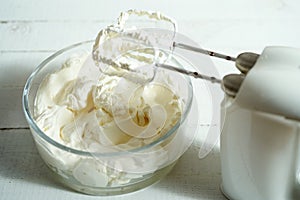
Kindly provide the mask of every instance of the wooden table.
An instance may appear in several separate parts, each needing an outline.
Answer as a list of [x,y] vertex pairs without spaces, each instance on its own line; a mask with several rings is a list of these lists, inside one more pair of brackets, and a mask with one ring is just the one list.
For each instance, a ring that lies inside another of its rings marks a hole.
[[[2,0],[0,8],[0,128],[0,199],[24,199],[93,199],[100,198],[77,193],[63,187],[52,179],[48,169],[39,156],[35,147],[22,110],[21,99],[22,90],[26,80],[35,67],[44,59],[57,50],[77,42],[94,39],[98,31],[115,20],[120,11],[132,8],[154,10],[159,10],[177,19],[179,26],[179,32],[195,40],[203,47],[234,55],[244,51],[261,52],[264,47],[270,45],[278,45],[300,47],[300,1],[294,0],[251,0],[205,1],[197,0],[149,1],[145,0],[133,1],[126,0],[120,1],[91,0],[87,1],[73,0],[53,0],[49,1],[37,0]],[[219,146],[217,145],[208,156],[203,159],[198,158],[199,147],[204,134],[213,124],[204,120],[200,125],[200,130],[195,141],[189,149],[182,157],[171,173],[164,179],[156,184],[134,193],[111,197],[100,197],[102,199],[225,199],[218,188],[221,182],[220,159]],[[221,75],[237,71],[233,64],[224,61],[214,60],[215,65]]]

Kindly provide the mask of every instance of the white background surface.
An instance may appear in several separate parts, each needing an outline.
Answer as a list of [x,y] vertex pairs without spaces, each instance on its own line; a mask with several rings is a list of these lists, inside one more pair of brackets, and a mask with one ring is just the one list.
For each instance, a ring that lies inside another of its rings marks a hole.
[[[291,46],[300,48],[300,1],[294,0],[230,0],[224,1],[212,0],[208,1],[196,0],[175,0],[171,1],[155,0],[150,1],[144,0],[133,1],[125,0],[114,1],[94,0],[83,1],[79,0],[12,0],[6,1],[0,0],[0,103],[0,199],[94,199],[99,198],[76,193],[65,188],[52,180],[49,172],[37,153],[21,108],[21,93],[26,80],[35,67],[53,52],[74,43],[95,38],[96,34],[100,29],[114,21],[121,11],[133,8],[149,10],[158,10],[178,20],[179,32],[195,40],[203,47],[221,52],[225,52],[234,56],[243,51],[261,52],[264,47],[270,45],[276,45]],[[170,174],[160,182],[143,190],[130,194],[113,197],[100,197],[102,199],[225,199],[219,190],[221,179],[218,145],[205,159],[198,160],[199,141],[195,141]],[[233,63],[218,61],[214,60],[216,66],[220,71],[221,75],[235,71]],[[200,125],[199,138],[207,130],[211,124],[204,123]]]

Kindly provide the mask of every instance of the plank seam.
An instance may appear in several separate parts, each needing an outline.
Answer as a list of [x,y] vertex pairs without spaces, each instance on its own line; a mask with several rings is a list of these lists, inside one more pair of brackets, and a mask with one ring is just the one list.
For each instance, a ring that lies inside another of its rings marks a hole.
[[0,128],[0,131],[7,130],[28,130],[31,128],[27,127],[7,127],[5,128]]

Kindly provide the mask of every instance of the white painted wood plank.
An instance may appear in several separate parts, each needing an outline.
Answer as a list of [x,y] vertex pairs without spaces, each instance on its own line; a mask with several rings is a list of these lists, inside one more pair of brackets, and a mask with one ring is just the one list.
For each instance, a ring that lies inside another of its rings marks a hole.
[[49,56],[50,52],[38,53],[24,52],[26,53],[0,53],[0,110],[0,128],[22,127],[26,127],[27,125],[22,109],[21,99],[22,95],[23,88],[28,77],[32,72],[38,65],[43,60],[48,56]]
[[22,98],[21,100],[22,92],[23,88],[19,87],[21,88],[0,88],[0,128],[5,128],[28,127],[28,125],[25,119],[22,109]]
[[[100,198],[81,194],[72,191],[64,187],[52,179],[51,174],[39,156],[35,147],[29,130],[7,130],[0,132],[0,186],[0,195],[2,200],[37,199],[49,200],[58,199],[73,200],[98,199]],[[171,173],[164,179],[158,183],[143,190],[126,195],[105,197],[101,197],[101,199],[119,199],[123,200],[132,199],[170,199],[174,200],[189,199],[215,199],[220,200],[225,199],[220,192],[219,187],[221,181],[220,176],[220,158],[217,148],[205,159],[199,160],[197,156],[198,148],[193,145],[181,158]]]
[[155,0],[151,1],[145,0],[119,0],[115,1],[95,0],[84,1],[78,0],[50,1],[44,0],[16,0],[12,1],[2,1],[0,9],[0,20],[8,20],[87,20],[108,20],[115,19],[120,11],[134,8],[138,9],[157,10],[164,12],[171,16],[178,17],[182,19],[193,19],[240,18],[247,19],[252,18],[256,19],[277,17],[292,18],[300,15],[298,10],[300,3],[296,0],[269,0],[265,1],[257,0],[240,0],[220,1],[216,0],[206,1],[187,0],[189,1],[175,0],[171,1],[165,0]]
[[181,28],[179,32],[191,38],[204,48],[213,50],[235,56],[242,52],[249,51],[260,53],[266,46],[290,46],[300,48],[300,41],[298,37],[300,33],[299,20],[294,19],[287,21],[279,18],[275,20],[266,19],[256,20],[245,20],[241,19],[227,20],[204,20],[181,22],[179,28]]
[[[282,19],[272,20],[237,20],[208,20],[186,21],[179,20],[179,33],[186,35],[197,42],[202,46],[211,49],[222,51],[229,49],[236,50],[244,50],[261,51],[266,45],[279,45],[300,47],[300,42],[299,38],[300,32],[299,20],[296,19],[287,21]],[[0,51],[40,51],[57,50],[75,43],[95,38],[99,30],[110,24],[109,22],[56,22],[9,22],[11,23],[0,24],[0,36],[2,40],[0,44]]]
[[1,53],[0,54],[0,88],[8,89],[10,88],[14,89],[15,88],[19,88],[23,87],[28,77],[37,66],[45,59],[53,53],[54,52],[20,52],[16,53],[10,52],[3,52]]
[[0,44],[0,51],[28,51],[30,50],[37,51],[58,50],[65,47],[75,43],[87,40],[95,39],[99,30],[100,30],[109,24],[109,22],[105,23],[93,22],[72,22],[68,23],[62,22],[37,23],[29,22],[16,22],[10,23],[0,24],[0,36],[2,40]]

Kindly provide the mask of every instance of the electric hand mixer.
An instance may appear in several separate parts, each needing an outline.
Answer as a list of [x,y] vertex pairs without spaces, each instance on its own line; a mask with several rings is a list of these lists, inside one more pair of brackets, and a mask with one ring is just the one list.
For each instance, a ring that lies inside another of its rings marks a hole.
[[[145,69],[146,73],[153,71],[147,79],[151,81],[155,74],[155,70],[161,68],[174,71],[197,78],[220,84],[226,95],[221,106],[222,119],[221,124],[222,132],[221,137],[222,187],[223,192],[229,198],[245,200],[256,199],[272,199],[276,200],[287,199],[299,199],[300,195],[299,189],[300,153],[300,89],[300,49],[285,47],[266,47],[260,55],[255,53],[247,52],[239,54],[236,58],[200,48],[174,40],[168,40],[167,47],[171,44],[171,49],[177,48],[227,60],[235,62],[235,66],[240,70],[241,74],[231,74],[224,76],[221,80],[215,77],[177,67],[155,59],[151,60]],[[97,39],[93,52],[93,58],[98,66],[113,66],[115,75],[122,76],[127,73],[117,71],[124,68],[129,72],[140,72],[121,60],[114,62],[117,57],[109,55],[99,56],[98,45]],[[142,47],[143,51],[135,51],[139,54],[146,52],[151,56],[155,54],[155,45],[147,44],[133,43],[131,50]],[[109,53],[113,49],[118,55],[118,50],[108,45]],[[137,54],[133,53],[129,56],[137,58]],[[121,37],[118,44],[122,43],[124,38]],[[275,172],[270,176],[268,172]],[[140,56],[146,61],[146,57]],[[98,65],[100,61],[102,65]]]
[[280,200],[284,199],[293,200],[300,198],[300,91],[300,49],[285,47],[266,47],[261,55],[253,53],[242,53],[236,58],[187,45],[179,43],[174,43],[174,46],[235,62],[236,67],[243,73],[239,74],[230,74],[225,76],[221,80],[194,72],[188,71],[163,64],[156,64],[156,66],[180,72],[197,78],[201,78],[215,83],[221,83],[223,89],[226,94],[221,105],[221,135],[220,142],[221,146],[220,151],[221,155],[222,181],[221,190],[228,199],[250,200],[254,199],[261,200],[267,199]]
[[202,53],[231,61],[235,61],[237,67],[243,74],[233,74],[227,75],[220,81],[213,77],[199,75],[197,72],[193,72],[178,70],[169,65],[158,64],[159,67],[175,70],[197,78],[202,78],[214,82],[221,83],[226,95],[221,105],[222,118],[221,123],[222,132],[220,140],[221,145],[222,181],[221,190],[228,198],[245,200],[256,199],[260,200],[267,199],[279,200],[284,199],[294,200],[300,198],[300,114],[300,49],[288,47],[266,47],[261,55],[253,53],[242,53],[236,58],[178,43],[174,43],[174,46]]
[[[197,78],[220,84],[226,95],[221,105],[222,118],[220,123],[222,130],[221,139],[222,185],[222,189],[225,195],[230,198],[243,200],[258,199],[299,199],[300,191],[297,195],[298,180],[300,165],[300,99],[300,49],[285,47],[266,47],[261,55],[249,52],[242,53],[235,58],[230,56],[181,43],[174,42],[172,47],[195,52],[235,62],[236,67],[240,70],[241,74],[231,74],[224,76],[222,80],[217,78],[181,68],[156,61],[151,65],[147,65],[145,69],[149,71],[161,68],[174,71]],[[109,60],[102,59],[101,61],[132,72],[140,73],[126,64],[113,62]],[[275,172],[272,176],[268,175],[269,172]],[[282,188],[283,183],[287,186]],[[295,197],[290,198],[293,194]]]

